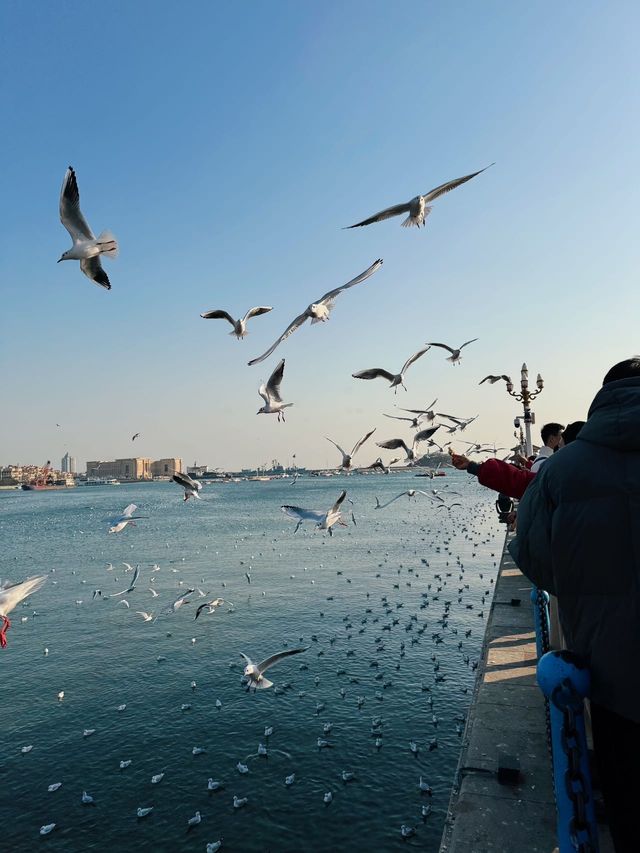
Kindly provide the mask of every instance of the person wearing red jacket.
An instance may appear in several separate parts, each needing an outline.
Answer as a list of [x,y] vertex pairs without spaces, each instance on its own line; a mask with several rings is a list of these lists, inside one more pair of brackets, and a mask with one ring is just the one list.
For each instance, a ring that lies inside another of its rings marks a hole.
[[477,477],[480,484],[513,498],[520,499],[523,495],[527,487],[536,475],[529,470],[519,468],[496,458],[489,459],[481,463],[474,462],[462,455],[452,454],[451,462],[456,469],[464,470]]

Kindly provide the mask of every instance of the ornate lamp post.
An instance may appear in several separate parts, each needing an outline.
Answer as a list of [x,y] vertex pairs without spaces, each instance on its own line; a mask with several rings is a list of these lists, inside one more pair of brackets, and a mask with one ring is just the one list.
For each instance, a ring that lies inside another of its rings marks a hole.
[[[526,456],[532,455],[531,424],[535,422],[534,414],[531,410],[530,405],[532,400],[536,398],[542,391],[544,387],[544,382],[540,374],[537,375],[536,382],[537,390],[531,391],[529,389],[528,371],[526,363],[522,365],[521,374],[521,390],[519,394],[513,391],[513,383],[510,379],[506,383],[506,389],[508,394],[523,404],[526,448]],[[516,417],[516,427],[519,427],[519,419]]]

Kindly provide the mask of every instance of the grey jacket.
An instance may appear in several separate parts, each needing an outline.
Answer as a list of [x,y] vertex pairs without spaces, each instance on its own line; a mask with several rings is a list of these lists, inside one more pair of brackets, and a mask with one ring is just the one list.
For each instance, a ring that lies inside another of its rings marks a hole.
[[582,656],[591,670],[593,701],[627,718],[640,722],[640,378],[610,382],[598,392],[589,410],[587,421],[576,440],[547,461],[525,492],[518,511],[517,537],[508,548],[523,573],[536,585],[558,596],[560,616],[568,648]]

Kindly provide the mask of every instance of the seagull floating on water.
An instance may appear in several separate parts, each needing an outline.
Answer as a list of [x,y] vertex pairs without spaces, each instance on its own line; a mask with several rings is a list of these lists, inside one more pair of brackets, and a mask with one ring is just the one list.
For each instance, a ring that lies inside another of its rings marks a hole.
[[315,302],[310,304],[305,311],[293,320],[282,334],[267,351],[260,356],[248,362],[249,366],[259,363],[271,355],[276,348],[303,324],[307,319],[311,319],[312,324],[328,320],[334,301],[341,292],[364,281],[376,272],[382,266],[383,260],[379,259],[365,271],[344,285],[328,292]]
[[382,368],[374,368],[361,371],[352,374],[353,378],[368,380],[379,378],[386,378],[390,383],[390,387],[395,389],[394,393],[397,393],[397,387],[401,386],[406,390],[404,383],[404,375],[410,366],[430,349],[429,344],[422,349],[412,355],[404,364],[398,374],[393,374]]
[[395,205],[385,209],[362,221],[347,227],[349,229],[368,225],[406,213],[410,215],[401,223],[403,227],[418,226],[425,226],[425,221],[432,209],[428,204],[441,196],[458,187],[480,174],[491,166],[485,168],[460,178],[454,179],[440,185],[424,194],[416,196],[408,202]]
[[247,682],[249,690],[266,689],[274,685],[272,682],[262,676],[266,670],[273,666],[286,657],[306,651],[308,648],[298,648],[296,649],[285,650],[269,657],[258,664],[253,663],[249,657],[243,653],[240,654],[246,662],[243,674]]
[[60,220],[69,233],[73,241],[72,248],[63,253],[58,262],[66,260],[79,260],[81,271],[90,279],[107,290],[111,289],[110,281],[101,264],[100,255],[103,254],[111,258],[116,257],[118,252],[118,243],[110,231],[104,231],[96,238],[80,210],[79,193],[75,172],[70,165],[65,175],[62,186],[60,200]]
[[293,406],[293,403],[283,403],[281,395],[280,388],[283,377],[285,362],[283,358],[277,366],[271,375],[267,383],[261,385],[258,391],[259,395],[263,398],[265,405],[258,410],[257,414],[264,413],[264,414],[275,413],[278,417],[278,421],[285,421],[284,412],[285,408]]
[[233,327],[233,331],[228,334],[235,336],[239,340],[247,336],[246,325],[248,319],[270,312],[273,308],[263,306],[250,308],[242,318],[237,320],[233,319],[230,314],[223,310],[212,310],[201,314],[200,316],[205,319],[226,319]]
[[47,576],[36,576],[25,581],[14,585],[3,585],[0,589],[0,619],[2,622],[0,629],[0,648],[5,648],[7,644],[6,633],[11,626],[8,614],[23,600],[28,596],[42,587],[47,580]]

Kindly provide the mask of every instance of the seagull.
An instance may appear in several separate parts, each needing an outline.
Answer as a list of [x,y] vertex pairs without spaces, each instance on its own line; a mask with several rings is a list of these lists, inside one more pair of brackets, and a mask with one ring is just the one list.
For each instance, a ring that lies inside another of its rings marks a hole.
[[153,810],[153,807],[149,807],[143,808],[144,807],[139,807],[136,813],[138,818],[143,818],[150,814]]
[[375,427],[356,443],[350,453],[345,452],[338,444],[331,439],[325,436],[326,440],[330,441],[338,450],[342,456],[342,460],[340,468],[346,471],[350,470],[353,457],[359,449],[375,431]]
[[397,387],[401,386],[406,389],[404,385],[404,374],[412,364],[429,350],[430,346],[428,345],[412,355],[404,364],[398,374],[393,374],[382,368],[376,368],[365,370],[352,374],[353,378],[369,380],[381,377],[387,379],[390,383],[390,387],[395,388],[395,393],[397,393]]
[[269,657],[258,664],[254,664],[249,657],[242,653],[240,654],[246,662],[243,675],[247,680],[249,689],[266,689],[272,686],[274,683],[263,677],[263,673],[268,669],[286,657],[306,651],[307,647],[287,650],[275,654]]
[[179,472],[175,472],[172,476],[172,480],[182,487],[184,490],[184,501],[186,502],[190,497],[200,499],[199,491],[203,488],[201,483],[193,479],[187,474]]
[[55,829],[56,825],[56,823],[52,823],[45,825],[41,826],[40,831],[39,829],[39,834],[44,836],[48,834]]
[[200,614],[203,609],[208,608],[210,614],[214,613],[216,608],[220,606],[225,603],[225,599],[221,598],[215,598],[210,601],[202,604],[198,606],[194,619],[194,621],[198,618]]
[[284,505],[281,508],[284,513],[298,521],[294,533],[296,533],[301,525],[306,520],[315,521],[317,529],[328,530],[330,535],[333,536],[332,527],[336,524],[347,526],[343,520],[340,511],[340,507],[346,496],[346,490],[343,490],[333,506],[325,512],[305,509],[299,507]]
[[376,496],[376,504],[375,508],[376,510],[385,508],[400,498],[406,496],[410,499],[415,497],[417,493],[426,497],[430,498],[432,497],[428,493],[421,490],[410,489],[400,493],[390,500],[383,504],[380,504],[379,500]]
[[235,336],[239,341],[249,333],[246,330],[246,324],[248,319],[270,312],[273,307],[253,307],[248,310],[242,319],[234,320],[225,310],[212,310],[201,314],[200,316],[205,319],[226,319],[233,327],[233,331],[228,334]]
[[140,435],[139,431],[132,436],[132,442],[136,440]]
[[428,440],[440,426],[438,425],[434,427],[429,427],[420,431],[414,435],[411,448],[408,447],[403,439],[397,438],[375,443],[380,447],[384,449],[397,449],[401,447],[405,450],[406,456],[406,463],[412,465],[416,463],[416,447],[421,441]]
[[385,466],[380,456],[375,461],[364,469],[363,470],[373,469],[377,469],[382,471],[383,473],[388,474],[389,472],[389,468]]
[[134,591],[135,587],[139,574],[139,566],[136,566],[133,577],[128,588],[118,593],[115,593],[108,596],[109,598],[113,597],[117,597]]
[[222,838],[214,842],[207,843],[206,849],[206,853],[217,853],[221,849],[223,842]]
[[95,801],[93,797],[85,791],[83,791],[81,798],[82,805],[83,804],[87,805],[94,804],[95,806]]
[[271,375],[267,383],[260,386],[258,392],[266,404],[258,410],[257,414],[264,413],[276,413],[278,417],[278,421],[282,420],[284,423],[284,409],[293,405],[292,403],[283,403],[280,393],[280,388],[283,377],[285,362],[283,358],[277,366]]
[[47,789],[48,792],[53,792],[57,790],[62,786],[62,782],[57,782],[49,785]]
[[189,830],[200,824],[201,820],[202,820],[200,811],[196,811],[193,817],[189,818],[187,823]]
[[398,407],[400,411],[403,411],[414,415],[429,421],[433,421],[438,414],[434,410],[433,408],[437,402],[437,397],[427,408],[419,410],[414,410]]
[[142,611],[136,611],[136,615],[140,615],[143,619],[143,621],[148,622],[153,620],[153,613],[150,613]]
[[458,430],[463,431],[474,421],[477,419],[478,415],[467,419],[455,417],[444,413],[438,413],[439,417],[450,420],[454,423],[454,427],[447,427],[448,432],[452,433]]
[[6,636],[6,632],[11,626],[8,614],[23,600],[28,596],[42,587],[47,579],[47,576],[37,576],[12,586],[7,584],[0,586],[0,619],[2,622],[0,629],[0,648],[5,648],[7,644]]
[[175,601],[170,604],[166,606],[162,612],[165,614],[169,614],[174,613],[183,606],[191,602],[187,600],[187,596],[193,593],[195,589],[189,588],[179,597]]
[[477,337],[476,339],[472,339],[464,343],[458,348],[454,348],[442,343],[429,342],[427,346],[436,346],[448,350],[451,354],[446,360],[450,361],[454,365],[460,362],[461,358],[461,350],[466,346],[478,340]]
[[415,429],[420,426],[420,415],[411,418],[407,417],[389,415],[383,412],[383,416],[393,419],[396,419],[404,421],[409,422],[410,428]]
[[66,260],[79,260],[81,271],[94,282],[107,290],[111,290],[111,285],[100,261],[100,254],[113,258],[118,254],[118,243],[109,231],[104,231],[96,238],[80,210],[78,189],[75,172],[72,167],[68,167],[63,181],[60,199],[60,219],[72,238],[73,244],[72,248],[63,253],[58,262]]
[[111,533],[117,533],[121,531],[129,524],[135,525],[134,519],[148,518],[144,516],[134,516],[133,513],[137,510],[137,505],[133,504],[129,504],[124,510],[121,516],[114,518],[108,532]]
[[248,801],[248,797],[238,798],[236,794],[235,796],[234,794],[233,801],[233,806],[237,809],[243,807]]
[[344,285],[328,292],[315,302],[310,304],[299,316],[294,319],[283,333],[265,353],[249,362],[249,366],[259,363],[271,355],[276,348],[303,324],[307,319],[311,319],[312,324],[319,322],[324,322],[329,319],[330,313],[334,306],[334,301],[341,292],[364,281],[376,272],[383,264],[382,259],[378,259],[365,271]]
[[478,384],[480,385],[487,381],[491,384],[494,384],[500,380],[504,380],[508,384],[512,384],[511,378],[507,375],[488,375],[481,380]]
[[483,169],[463,177],[446,182],[422,195],[418,195],[408,202],[395,205],[385,209],[362,221],[347,227],[349,229],[364,226],[388,219],[406,213],[410,214],[401,224],[405,227],[425,225],[425,221],[432,209],[428,204],[443,195],[456,188],[480,174],[491,166],[487,166]]

